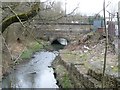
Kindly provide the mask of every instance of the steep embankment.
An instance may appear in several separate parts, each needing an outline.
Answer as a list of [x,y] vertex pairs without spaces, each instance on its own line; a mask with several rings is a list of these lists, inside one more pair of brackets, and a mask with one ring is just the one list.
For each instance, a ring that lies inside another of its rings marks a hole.
[[[104,37],[97,37],[98,39],[95,38],[94,40],[92,39],[90,39],[88,42],[87,40],[83,43],[75,43],[66,47],[66,49],[62,50],[60,50],[60,54],[53,63],[53,66],[56,73],[57,79],[58,80],[61,87],[65,88],[67,82],[67,87],[78,88],[101,88],[102,82],[102,72],[104,56],[104,48],[105,50],[104,41]],[[104,87],[107,88],[120,88],[120,81],[118,75],[118,59],[117,54],[113,52],[113,47],[112,49],[110,44],[108,47],[107,61],[105,77],[104,82]],[[98,41],[96,40],[101,39]],[[67,79],[65,78],[66,76],[67,78]],[[90,37],[92,38],[94,37]]]

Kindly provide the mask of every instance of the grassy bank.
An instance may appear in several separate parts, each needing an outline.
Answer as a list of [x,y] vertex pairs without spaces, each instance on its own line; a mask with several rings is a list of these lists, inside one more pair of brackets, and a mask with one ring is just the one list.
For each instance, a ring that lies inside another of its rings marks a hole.
[[32,41],[28,43],[27,43],[25,48],[23,52],[21,54],[19,60],[18,60],[14,63],[17,64],[23,63],[29,60],[30,60],[30,59],[34,53],[45,49],[44,45],[45,46],[49,46],[46,41],[40,41],[40,43],[39,43],[36,41]]
[[40,49],[43,49],[43,45],[38,43],[39,42],[33,42],[29,43],[29,44],[26,49],[26,50],[23,51],[20,58],[23,59],[27,59],[31,58],[32,54],[38,51],[40,51]]

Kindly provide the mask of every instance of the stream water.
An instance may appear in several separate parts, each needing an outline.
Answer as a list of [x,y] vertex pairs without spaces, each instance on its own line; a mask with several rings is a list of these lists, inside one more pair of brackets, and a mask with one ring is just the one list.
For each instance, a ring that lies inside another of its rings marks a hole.
[[28,62],[24,64],[20,65],[18,65],[14,71],[2,80],[2,88],[59,88],[56,83],[57,83],[57,82],[54,76],[54,72],[52,67],[51,66],[52,63],[55,58],[58,54],[58,50],[61,49],[62,49],[68,44],[66,40],[62,38],[58,40],[60,43],[61,44],[55,43],[53,43],[52,46],[56,51],[50,52],[48,51],[36,52],[33,57],[35,58],[30,58],[32,59]]
[[54,77],[54,72],[52,68],[51,69],[51,64],[55,58],[58,54],[59,53],[55,51],[53,52],[44,51],[42,52],[36,52],[36,53],[32,59],[27,63],[20,65],[17,66],[16,70],[15,70],[3,80],[2,84],[2,88],[11,88],[9,87],[14,88],[57,88],[59,87],[55,84],[57,83]]

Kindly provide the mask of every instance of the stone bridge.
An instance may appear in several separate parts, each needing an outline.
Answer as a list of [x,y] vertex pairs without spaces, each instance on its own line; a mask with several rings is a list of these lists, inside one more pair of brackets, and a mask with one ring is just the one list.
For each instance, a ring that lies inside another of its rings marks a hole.
[[90,32],[90,30],[91,26],[89,25],[39,25],[39,27],[37,27],[36,37],[38,38],[42,38],[50,41],[51,42],[55,40],[55,39],[62,38],[69,40],[67,41],[71,41],[78,40],[80,38],[81,34],[84,34]]
[[87,30],[88,31],[85,30],[77,32],[79,31],[74,32],[76,31],[72,32],[74,31],[56,31],[46,30],[48,31],[44,30],[42,32],[42,30],[38,33],[37,34],[37,38],[42,38],[50,41],[51,42],[52,42],[57,39],[62,38],[63,38],[70,42],[75,40],[79,40],[81,36],[81,34],[84,34],[90,32],[90,29],[89,31]]

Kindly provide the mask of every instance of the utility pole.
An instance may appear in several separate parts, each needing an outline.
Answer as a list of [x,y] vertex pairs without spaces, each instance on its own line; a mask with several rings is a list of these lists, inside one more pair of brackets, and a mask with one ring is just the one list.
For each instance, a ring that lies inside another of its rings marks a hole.
[[66,15],[66,8],[67,0],[65,0],[65,17]]
[[67,12],[66,8],[67,0],[65,0],[65,17],[64,15],[65,19],[66,24],[67,22],[67,15],[66,10]]

